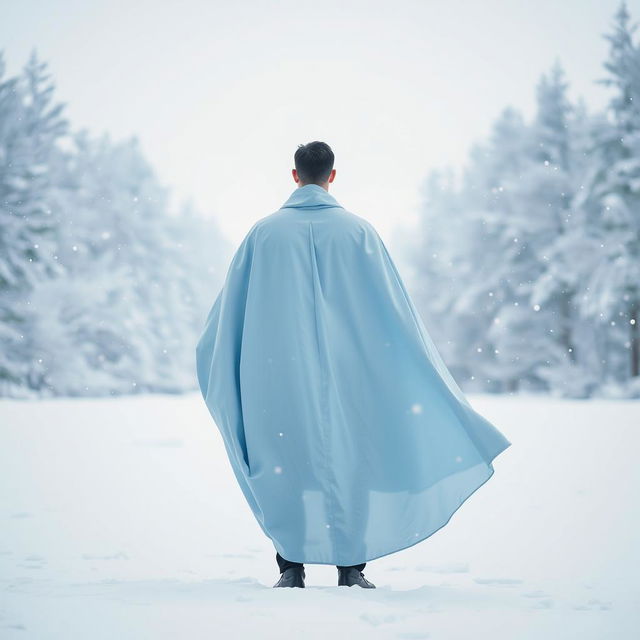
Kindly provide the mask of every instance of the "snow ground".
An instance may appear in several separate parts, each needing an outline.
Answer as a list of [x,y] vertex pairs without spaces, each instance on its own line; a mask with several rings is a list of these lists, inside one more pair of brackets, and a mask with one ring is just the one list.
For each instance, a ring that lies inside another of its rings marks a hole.
[[181,396],[144,396],[109,399],[48,400],[36,402],[2,401],[0,407],[0,638],[41,640],[281,638],[284,632],[309,638],[370,638],[608,640],[637,638],[640,621],[640,466],[636,460],[640,444],[640,403],[636,401],[569,401],[532,397],[468,396],[471,403],[509,438],[513,445],[494,461],[495,475],[463,504],[447,525],[416,546],[370,562],[364,572],[378,589],[336,587],[337,569],[326,565],[307,565],[307,589],[272,589],[278,576],[273,545],[260,531],[234,479],[219,435],[198,393]]

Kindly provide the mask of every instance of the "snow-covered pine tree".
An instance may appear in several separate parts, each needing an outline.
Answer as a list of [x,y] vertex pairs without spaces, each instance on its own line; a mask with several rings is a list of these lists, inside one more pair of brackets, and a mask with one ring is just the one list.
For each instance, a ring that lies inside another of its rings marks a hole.
[[531,132],[535,150],[533,162],[527,173],[527,191],[522,193],[522,202],[536,228],[535,241],[535,252],[541,268],[532,286],[529,307],[538,310],[538,344],[544,344],[545,363],[537,367],[537,373],[555,394],[584,397],[592,392],[595,382],[588,369],[578,362],[580,340],[576,340],[574,333],[579,325],[579,318],[574,303],[578,285],[573,277],[575,269],[563,259],[566,236],[572,224],[571,204],[577,188],[582,166],[580,159],[583,149],[577,148],[572,143],[574,109],[566,96],[568,85],[561,64],[556,60],[548,75],[543,75],[537,87],[537,110]]
[[468,317],[467,329],[474,338],[475,344],[467,356],[486,390],[515,391],[524,383],[535,387],[538,383],[533,369],[547,358],[538,346],[532,332],[537,320],[528,304],[529,288],[538,268],[538,262],[530,238],[535,233],[528,211],[522,207],[522,193],[526,186],[524,179],[531,164],[533,154],[530,130],[519,111],[507,106],[494,124],[488,143],[475,146],[465,170],[461,196],[466,210],[465,241],[458,245],[468,256],[458,258],[469,262],[463,290],[458,291],[453,313]]
[[548,258],[546,269],[534,284],[530,303],[553,310],[559,333],[554,332],[561,348],[552,367],[539,370],[540,374],[547,382],[551,392],[572,397],[587,397],[593,394],[599,385],[600,357],[594,348],[598,341],[598,328],[590,318],[585,318],[581,312],[579,302],[585,284],[585,241],[589,236],[580,216],[575,213],[575,201],[581,197],[584,177],[594,151],[594,131],[601,129],[603,118],[601,114],[590,115],[582,98],[572,106],[566,120],[568,132],[569,152],[569,164],[565,177],[568,184],[561,193],[568,195],[569,201],[556,209],[561,217],[557,235],[545,252]]
[[594,132],[594,145],[586,175],[573,205],[575,222],[574,234],[582,233],[574,242],[582,245],[582,263],[583,287],[578,300],[582,315],[599,325],[597,344],[602,381],[615,387],[627,383],[631,394],[640,396],[640,337],[638,328],[640,308],[640,50],[632,39],[637,25],[631,25],[626,3],[622,2],[616,14],[612,33],[604,34],[609,43],[609,56],[604,65],[608,75],[599,82],[614,89],[608,106],[607,117]]
[[31,306],[30,291],[37,284],[63,272],[57,256],[56,228],[60,213],[58,206],[58,180],[65,159],[56,143],[67,132],[68,124],[62,115],[63,104],[53,102],[53,86],[45,63],[40,61],[34,49],[21,77],[4,79],[5,64],[0,57],[0,191],[0,338],[2,342],[0,361],[0,395],[8,388],[18,388],[24,386],[39,387],[46,373],[46,365],[30,343],[32,320],[37,311]]

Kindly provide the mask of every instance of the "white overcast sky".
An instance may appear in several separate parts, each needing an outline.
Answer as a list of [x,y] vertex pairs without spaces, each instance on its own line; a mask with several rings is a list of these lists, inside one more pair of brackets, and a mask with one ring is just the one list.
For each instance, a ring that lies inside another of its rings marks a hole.
[[[328,142],[335,151],[337,176],[330,190],[344,207],[370,220],[388,241],[396,224],[411,223],[418,207],[420,183],[430,168],[448,164],[460,167],[473,140],[484,137],[502,108],[512,104],[529,117],[533,112],[537,79],[558,57],[567,72],[572,99],[582,94],[592,109],[600,107],[607,101],[608,90],[594,83],[602,74],[607,45],[601,33],[610,30],[618,0],[421,0],[222,1],[0,0],[0,41],[10,73],[22,68],[33,46],[48,63],[56,81],[58,99],[67,103],[67,114],[75,128],[88,127],[95,135],[108,130],[117,140],[137,133],[161,180],[173,188],[177,198],[191,195],[199,209],[215,218],[232,243],[237,245],[255,220],[276,210],[295,188],[290,173],[297,144],[319,139]],[[640,0],[627,2],[633,20],[640,20]]]

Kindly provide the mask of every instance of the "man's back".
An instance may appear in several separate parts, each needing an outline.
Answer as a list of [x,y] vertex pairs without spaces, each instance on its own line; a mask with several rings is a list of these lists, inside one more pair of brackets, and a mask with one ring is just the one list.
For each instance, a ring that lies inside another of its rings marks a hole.
[[494,427],[472,409],[441,360],[380,237],[365,219],[347,211],[321,186],[310,184],[297,188],[281,209],[257,221],[236,252],[223,288],[213,306],[197,350],[198,376],[203,396],[223,436],[237,479],[263,531],[272,539],[279,553],[289,560],[351,566],[412,545],[437,531],[470,494],[494,473],[490,461],[510,444]]

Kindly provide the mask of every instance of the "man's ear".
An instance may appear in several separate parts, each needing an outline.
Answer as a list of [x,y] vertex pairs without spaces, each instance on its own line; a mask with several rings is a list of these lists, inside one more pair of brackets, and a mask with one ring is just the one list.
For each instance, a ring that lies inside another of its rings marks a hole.
[[296,169],[294,169],[296,168],[292,169],[292,175],[295,182],[298,183],[299,181],[299,177],[298,177]]
[[334,179],[336,174],[336,169],[332,169],[328,181],[329,183],[333,182]]

